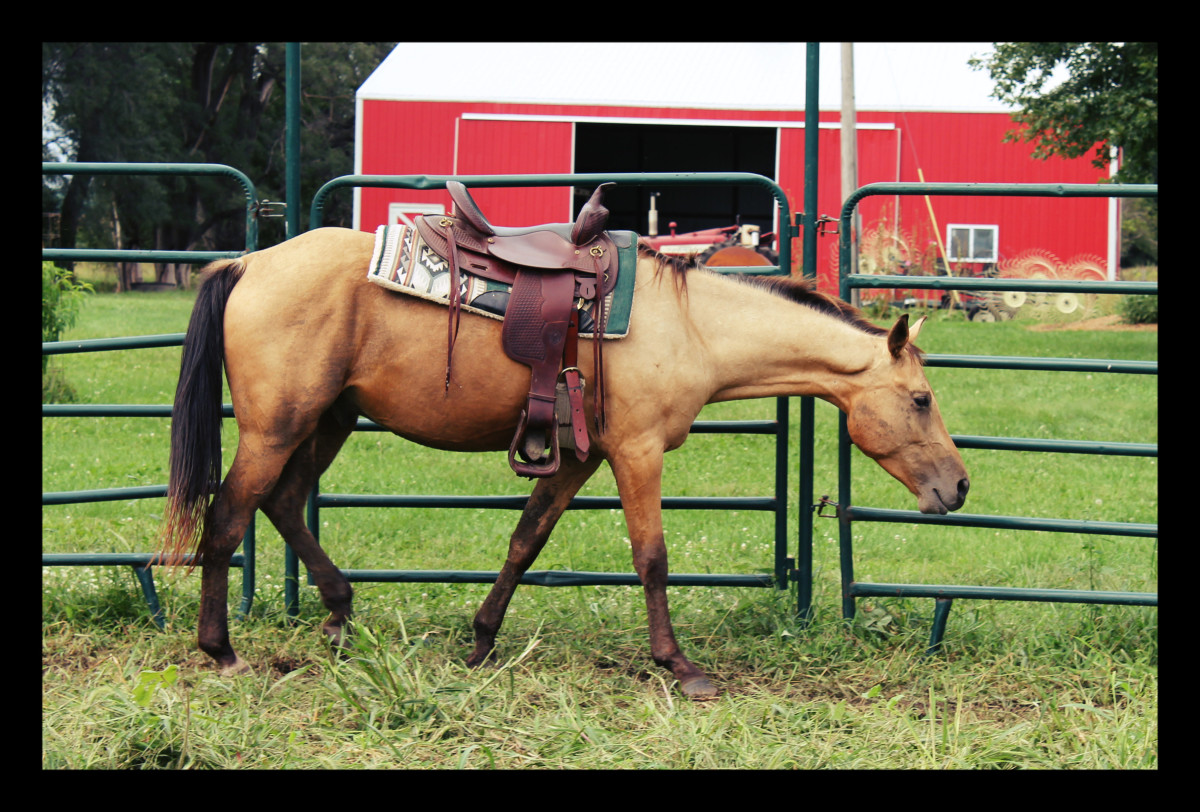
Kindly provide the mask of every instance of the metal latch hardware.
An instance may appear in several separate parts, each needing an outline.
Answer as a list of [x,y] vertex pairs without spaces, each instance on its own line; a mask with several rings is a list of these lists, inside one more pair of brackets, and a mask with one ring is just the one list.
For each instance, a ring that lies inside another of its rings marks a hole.
[[[829,499],[827,495],[822,495],[819,502],[812,507],[817,511],[817,516],[821,518],[840,518],[840,504]],[[826,506],[830,506],[834,508],[834,515],[828,515],[822,512]]]
[[284,217],[286,214],[287,202],[264,200],[256,202],[256,212],[258,217]]

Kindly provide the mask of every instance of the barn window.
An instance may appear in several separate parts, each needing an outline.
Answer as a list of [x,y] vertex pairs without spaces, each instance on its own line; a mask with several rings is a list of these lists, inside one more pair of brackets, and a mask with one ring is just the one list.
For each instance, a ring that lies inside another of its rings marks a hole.
[[993,262],[997,261],[998,225],[966,225],[950,224],[948,228],[948,250],[951,261],[982,262]]

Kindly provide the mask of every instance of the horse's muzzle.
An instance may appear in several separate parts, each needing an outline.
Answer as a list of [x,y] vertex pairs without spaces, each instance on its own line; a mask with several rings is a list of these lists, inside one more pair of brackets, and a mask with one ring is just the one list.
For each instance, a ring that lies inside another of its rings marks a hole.
[[948,512],[956,511],[962,507],[965,502],[966,497],[970,487],[970,483],[969,478],[963,477],[957,484],[957,490],[955,496],[948,500],[940,491],[935,490],[939,499],[945,507]]

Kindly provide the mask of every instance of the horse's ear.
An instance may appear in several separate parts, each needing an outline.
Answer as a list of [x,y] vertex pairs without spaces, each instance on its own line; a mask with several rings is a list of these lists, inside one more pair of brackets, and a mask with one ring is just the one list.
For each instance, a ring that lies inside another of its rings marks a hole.
[[888,334],[888,349],[893,356],[898,358],[909,340],[908,315],[907,313],[899,318]]
[[908,341],[915,344],[924,323],[926,324],[927,316],[921,316],[910,329],[909,332]]

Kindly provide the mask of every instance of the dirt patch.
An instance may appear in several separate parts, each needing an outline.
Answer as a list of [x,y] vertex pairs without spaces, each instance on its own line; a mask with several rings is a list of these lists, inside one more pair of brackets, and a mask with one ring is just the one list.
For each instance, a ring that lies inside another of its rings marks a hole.
[[1039,324],[1028,327],[1031,331],[1088,330],[1133,331],[1158,332],[1158,324],[1147,324],[1131,325],[1122,323],[1119,315],[1114,314],[1101,317],[1060,324]]

